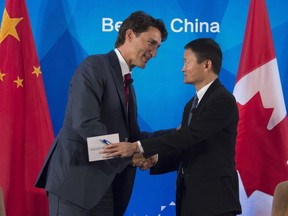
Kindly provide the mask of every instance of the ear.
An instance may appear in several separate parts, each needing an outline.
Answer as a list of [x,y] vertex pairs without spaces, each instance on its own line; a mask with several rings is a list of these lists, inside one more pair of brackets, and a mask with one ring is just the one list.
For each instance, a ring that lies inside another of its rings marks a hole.
[[210,69],[212,66],[212,61],[208,59],[206,61],[205,59],[204,67],[205,65],[205,69]]
[[129,29],[127,29],[125,35],[126,40],[128,41],[132,41],[132,40],[134,36],[134,34],[133,30]]

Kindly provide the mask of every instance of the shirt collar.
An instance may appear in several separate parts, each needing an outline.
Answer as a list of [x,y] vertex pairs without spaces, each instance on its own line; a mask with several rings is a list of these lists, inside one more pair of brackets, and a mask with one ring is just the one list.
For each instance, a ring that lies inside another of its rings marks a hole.
[[122,55],[118,49],[116,49],[114,50],[118,58],[120,65],[122,73],[122,77],[125,77],[123,76],[129,73],[131,73],[129,69],[128,65]]
[[204,95],[210,86],[215,80],[211,81],[211,82],[207,84],[198,91],[196,92],[198,99],[198,104],[199,104]]

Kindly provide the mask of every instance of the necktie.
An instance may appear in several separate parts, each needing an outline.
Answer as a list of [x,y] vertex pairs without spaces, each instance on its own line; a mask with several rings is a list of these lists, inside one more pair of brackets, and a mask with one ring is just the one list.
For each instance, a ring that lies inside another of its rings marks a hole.
[[197,94],[195,94],[194,99],[193,99],[191,108],[189,114],[188,121],[188,125],[189,125],[192,118],[194,109],[196,108],[198,104],[198,100],[199,100],[197,96]]
[[127,73],[129,74],[124,75],[124,89],[125,97],[126,109],[128,112],[129,97],[129,86],[131,83],[131,79],[132,81],[131,77],[131,73]]

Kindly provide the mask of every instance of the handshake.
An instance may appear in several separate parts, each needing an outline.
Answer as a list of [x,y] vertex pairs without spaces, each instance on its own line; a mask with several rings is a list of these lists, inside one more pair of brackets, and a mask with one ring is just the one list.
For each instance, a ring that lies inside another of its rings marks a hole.
[[158,160],[158,155],[154,155],[148,158],[145,158],[142,154],[138,153],[140,154],[134,154],[132,158],[132,165],[135,166],[139,167],[140,170],[144,171],[150,168],[156,164]]
[[105,146],[101,152],[99,153],[103,154],[104,159],[105,158],[116,157],[128,157],[133,156],[132,159],[132,165],[135,166],[139,167],[143,171],[148,169],[156,164],[158,160],[158,155],[153,155],[149,158],[145,158],[141,153],[139,148],[137,142],[132,143],[126,142],[121,142],[119,143],[113,143]]

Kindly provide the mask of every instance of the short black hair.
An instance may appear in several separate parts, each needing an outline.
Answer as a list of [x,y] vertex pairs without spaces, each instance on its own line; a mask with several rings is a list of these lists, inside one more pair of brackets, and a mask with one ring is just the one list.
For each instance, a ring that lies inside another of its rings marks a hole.
[[222,52],[220,46],[213,39],[209,38],[200,38],[193,40],[184,46],[184,49],[189,49],[195,53],[197,58],[197,62],[200,63],[208,59],[212,61],[212,68],[214,72],[218,75],[220,73],[222,65]]
[[128,18],[124,20],[120,27],[118,34],[118,36],[115,43],[115,48],[116,48],[124,44],[126,31],[129,29],[133,30],[136,33],[141,33],[147,31],[149,27],[153,27],[157,28],[160,32],[161,34],[162,42],[166,40],[168,36],[168,33],[165,26],[164,22],[160,19],[156,19],[151,16],[148,14],[142,11],[137,11],[133,13],[128,17]]

